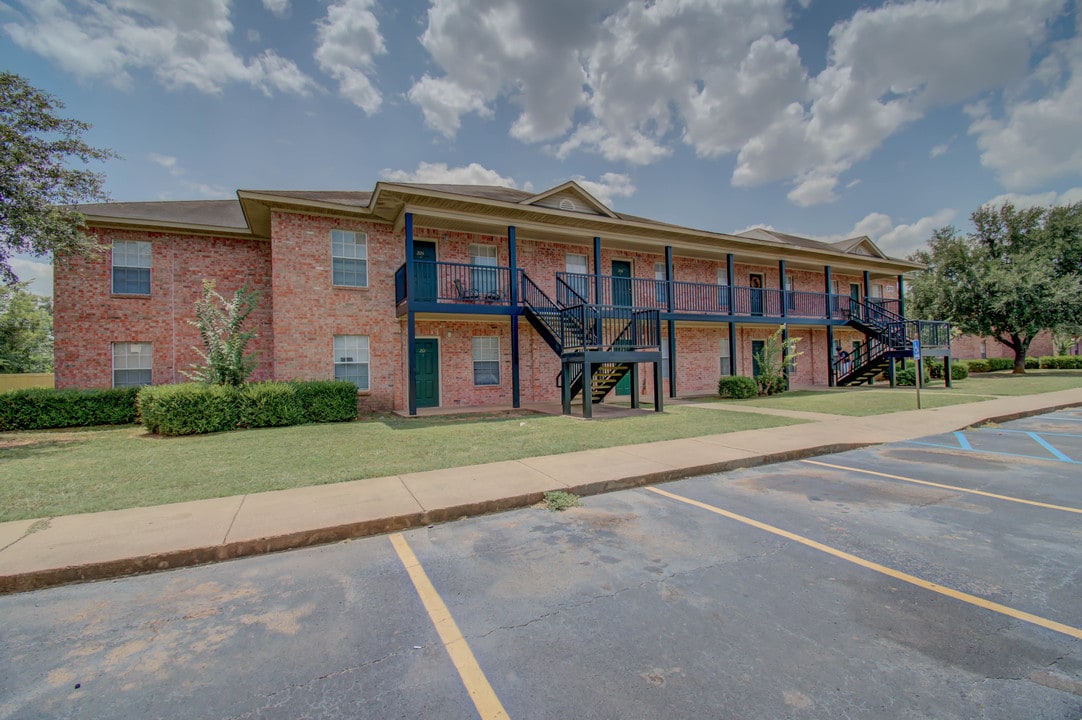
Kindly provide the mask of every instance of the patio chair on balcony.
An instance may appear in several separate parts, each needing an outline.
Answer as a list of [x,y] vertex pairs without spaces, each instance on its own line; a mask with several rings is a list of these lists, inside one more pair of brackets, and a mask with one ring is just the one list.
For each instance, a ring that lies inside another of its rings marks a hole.
[[463,301],[468,302],[476,302],[482,298],[482,294],[476,290],[471,288],[467,288],[461,279],[455,278],[453,282],[458,298]]

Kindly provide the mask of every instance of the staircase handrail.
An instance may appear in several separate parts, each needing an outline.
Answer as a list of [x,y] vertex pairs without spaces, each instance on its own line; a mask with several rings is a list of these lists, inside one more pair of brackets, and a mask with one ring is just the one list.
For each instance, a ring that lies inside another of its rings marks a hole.
[[855,320],[882,331],[888,324],[907,321],[904,317],[897,313],[873,302],[849,298],[849,318]]

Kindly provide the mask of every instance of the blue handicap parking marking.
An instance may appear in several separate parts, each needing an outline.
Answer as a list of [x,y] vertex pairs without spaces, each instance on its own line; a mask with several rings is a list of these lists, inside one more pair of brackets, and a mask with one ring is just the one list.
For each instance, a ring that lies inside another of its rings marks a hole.
[[[1082,460],[1075,460],[1062,449],[1062,443],[1056,438],[1074,439],[1082,437],[1082,435],[1063,433],[1039,433],[1031,431],[996,428],[965,431],[956,431],[949,436],[945,435],[931,436],[927,439],[906,441],[906,443],[963,452],[970,452],[1030,459],[1049,460],[1074,464],[1082,464]],[[1026,451],[1033,449],[1033,443],[1048,454],[1032,454]],[[1009,441],[1008,436],[1016,436],[1022,443]],[[952,444],[948,438],[954,439]]]

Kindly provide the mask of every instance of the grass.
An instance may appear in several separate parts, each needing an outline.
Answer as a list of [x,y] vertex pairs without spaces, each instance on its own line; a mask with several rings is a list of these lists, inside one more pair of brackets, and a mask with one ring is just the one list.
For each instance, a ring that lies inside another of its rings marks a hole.
[[[916,391],[912,386],[890,389],[888,384],[882,383],[869,387],[815,391],[797,390],[777,396],[744,400],[717,400],[718,403],[789,410],[807,411],[852,416],[867,416],[916,409]],[[952,389],[944,388],[942,380],[934,380],[920,392],[922,408],[933,408],[992,399],[1001,396],[1019,396],[1082,387],[1082,371],[1030,370],[1024,375],[1014,375],[1009,372],[983,373],[972,375],[965,380],[954,380]]]
[[[147,435],[140,426],[0,434],[0,521],[65,515],[242,494],[623,445],[794,424],[796,419],[669,404],[663,414],[648,413],[585,423],[573,418],[514,412],[407,419],[391,415],[371,417],[352,423],[275,428],[167,439]],[[882,383],[871,388],[792,392],[781,396],[716,403],[861,416],[915,409],[914,388],[893,389]],[[925,408],[1082,387],[1082,371],[1032,371],[1019,377],[1006,372],[973,375],[946,390],[939,381],[921,391]]]
[[178,438],[160,438],[146,434],[141,426],[77,430],[0,433],[0,521],[73,514],[243,494],[622,445],[792,424],[799,420],[671,405],[664,414],[649,413],[586,423],[575,418],[521,413],[447,416],[409,419],[391,415],[366,418],[358,422],[263,429]]

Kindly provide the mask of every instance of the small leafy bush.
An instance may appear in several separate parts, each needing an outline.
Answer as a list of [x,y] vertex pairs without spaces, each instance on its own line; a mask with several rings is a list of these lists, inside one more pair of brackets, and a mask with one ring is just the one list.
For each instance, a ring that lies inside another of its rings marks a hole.
[[996,358],[988,358],[988,361],[991,371],[1013,370],[1014,366],[1014,362],[1013,358],[1008,358],[998,357]]
[[1045,369],[1082,369],[1082,356],[1076,356],[1067,355],[1063,356],[1042,356],[1039,360],[1039,367]]
[[245,384],[239,387],[194,383],[146,387],[139,392],[139,408],[143,423],[148,432],[165,435],[185,435],[227,431],[242,427],[253,428],[295,425],[310,422],[333,422],[354,420],[357,416],[356,386],[349,382],[335,381],[300,382],[271,382]]
[[1025,369],[1038,369],[1040,366],[1039,359],[1035,357],[1027,356],[1025,359]]
[[951,380],[963,380],[969,377],[969,371],[966,365],[961,362],[951,362]]
[[[914,366],[909,366],[902,369],[896,373],[896,384],[900,386],[915,386],[916,382],[916,370]],[[922,384],[927,384],[931,379],[926,371],[922,378]]]
[[991,369],[990,365],[987,360],[981,359],[967,360],[967,368],[969,373],[980,373],[989,372]]
[[943,379],[943,363],[937,360],[936,360],[930,358],[925,361],[925,368],[928,375],[934,379]]
[[722,376],[718,382],[718,393],[720,397],[725,398],[745,399],[758,396],[759,390],[758,385],[753,378],[742,376]]
[[0,393],[0,431],[43,429],[84,426],[130,424],[136,421],[136,396],[139,388],[115,388],[99,390],[59,390],[47,388],[32,388]]
[[295,391],[298,404],[303,408],[307,422],[314,422],[318,423],[351,421],[357,417],[357,387],[352,383],[340,381],[316,381],[298,382],[290,383]]
[[570,507],[574,507],[579,506],[579,497],[575,494],[564,491],[550,491],[544,493],[544,502],[547,508],[551,511],[562,511]]

